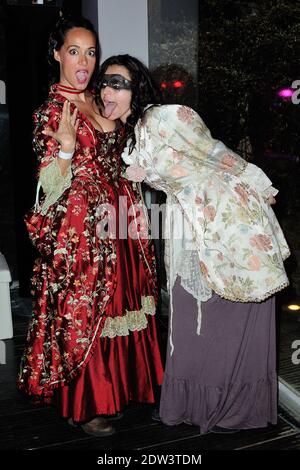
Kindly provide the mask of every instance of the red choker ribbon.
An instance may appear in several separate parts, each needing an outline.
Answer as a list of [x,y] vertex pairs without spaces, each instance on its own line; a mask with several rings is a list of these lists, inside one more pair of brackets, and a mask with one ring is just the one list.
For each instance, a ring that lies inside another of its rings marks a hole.
[[58,83],[56,86],[57,89],[66,93],[75,94],[79,94],[84,92],[86,90],[78,90],[72,87],[67,87],[69,86],[62,85]]

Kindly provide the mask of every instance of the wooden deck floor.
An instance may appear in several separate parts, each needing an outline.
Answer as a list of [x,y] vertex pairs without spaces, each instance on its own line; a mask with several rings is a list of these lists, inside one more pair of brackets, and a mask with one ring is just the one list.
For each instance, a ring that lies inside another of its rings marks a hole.
[[29,299],[19,299],[17,295],[13,295],[12,299],[14,323],[14,338],[6,341],[7,353],[6,364],[0,366],[0,449],[4,450],[61,451],[95,450],[99,453],[110,451],[133,451],[156,454],[169,454],[215,450],[300,450],[300,424],[295,422],[280,409],[278,425],[260,429],[248,430],[229,435],[219,435],[210,433],[205,435],[200,435],[198,427],[185,425],[170,427],[151,420],[152,406],[132,405],[126,411],[122,419],[114,422],[117,432],[113,436],[104,438],[96,438],[86,435],[83,431],[70,427],[66,421],[60,418],[52,407],[31,405],[28,400],[19,394],[15,387],[15,380],[24,343],[25,336],[31,308]]

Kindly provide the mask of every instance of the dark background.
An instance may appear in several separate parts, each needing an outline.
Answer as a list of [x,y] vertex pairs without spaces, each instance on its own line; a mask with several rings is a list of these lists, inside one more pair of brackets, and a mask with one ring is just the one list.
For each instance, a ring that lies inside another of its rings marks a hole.
[[[243,1],[239,0],[200,0],[199,5],[199,20],[198,79],[194,82],[187,71],[181,70],[180,66],[158,70],[161,79],[169,81],[173,78],[184,80],[185,88],[171,91],[172,95],[166,97],[168,101],[190,105],[199,112],[214,136],[239,153],[245,158],[262,167],[280,191],[275,210],[290,245],[292,254],[286,264],[291,283],[290,295],[300,297],[300,182],[300,106],[278,97],[277,93],[280,88],[290,86],[293,81],[300,78],[300,1],[288,0]],[[36,158],[32,150],[32,112],[46,99],[48,88],[48,74],[46,54],[49,33],[58,17],[60,9],[64,13],[81,13],[82,1],[48,1],[43,5],[32,5],[30,1],[0,1],[0,78],[7,84],[7,105],[0,105],[0,249],[5,255],[14,280],[19,280],[20,295],[28,297],[33,260],[36,254],[28,238],[23,219],[24,215],[34,203],[36,183],[35,177]],[[161,4],[163,16],[179,23],[181,17],[186,10],[170,9],[170,0],[163,0]]]
[[24,215],[34,203],[36,183],[35,177],[36,165],[36,158],[32,149],[32,113],[44,101],[48,92],[47,43],[50,31],[59,17],[59,12],[81,14],[81,1],[56,1],[47,2],[43,5],[33,5],[29,2],[0,2],[0,38],[1,50],[0,79],[6,81],[6,105],[0,105],[0,149],[1,213],[0,228],[1,232],[0,249],[5,255],[12,272],[12,277],[19,280],[20,296],[28,296],[30,292],[30,280],[34,258],[36,254],[29,240],[23,220]]

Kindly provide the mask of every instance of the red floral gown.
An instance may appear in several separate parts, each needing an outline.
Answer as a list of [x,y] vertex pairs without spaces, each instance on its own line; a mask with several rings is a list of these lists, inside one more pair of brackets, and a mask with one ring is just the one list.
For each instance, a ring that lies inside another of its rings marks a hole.
[[[121,176],[121,148],[122,128],[111,132],[98,132],[83,114],[78,112],[79,125],[75,152],[70,173],[65,179],[58,175],[56,158],[59,149],[56,140],[43,136],[42,131],[47,126],[57,130],[65,98],[57,93],[55,84],[51,89],[48,99],[35,114],[34,146],[39,160],[39,177],[44,176],[44,197],[41,205],[30,212],[25,219],[30,236],[41,255],[35,263],[32,281],[33,313],[28,332],[26,348],[22,358],[17,386],[27,394],[58,405],[61,415],[79,421],[88,420],[99,414],[114,414],[124,408],[130,400],[153,404],[155,387],[162,382],[163,373],[154,316],[157,299],[157,289],[154,250],[152,242],[140,235],[147,229],[145,219],[139,207],[140,197],[135,187]],[[108,228],[107,237],[99,236],[100,230]],[[129,238],[124,229],[124,220],[128,226]],[[107,223],[114,214],[115,225]]]

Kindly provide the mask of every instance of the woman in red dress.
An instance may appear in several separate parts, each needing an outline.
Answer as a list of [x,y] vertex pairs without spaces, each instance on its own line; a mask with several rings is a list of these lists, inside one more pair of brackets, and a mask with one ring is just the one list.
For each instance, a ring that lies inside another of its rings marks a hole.
[[29,234],[40,255],[35,264],[32,282],[33,311],[18,380],[18,388],[27,394],[57,405],[62,417],[70,418],[70,424],[80,424],[84,431],[91,435],[104,436],[112,434],[115,430],[108,421],[99,415],[114,415],[123,410],[130,400],[147,403],[155,402],[155,388],[162,383],[162,367],[154,317],[157,299],[157,290],[154,249],[146,234],[148,225],[141,209],[141,197],[135,187],[121,176],[122,168],[120,145],[124,135],[123,128],[102,117],[95,106],[93,94],[87,87],[92,81],[99,51],[97,36],[91,24],[82,19],[61,19],[50,37],[49,45],[50,57],[59,67],[59,82],[51,86],[48,99],[35,113],[34,147],[39,161],[39,187],[43,187],[44,197],[26,217]]

